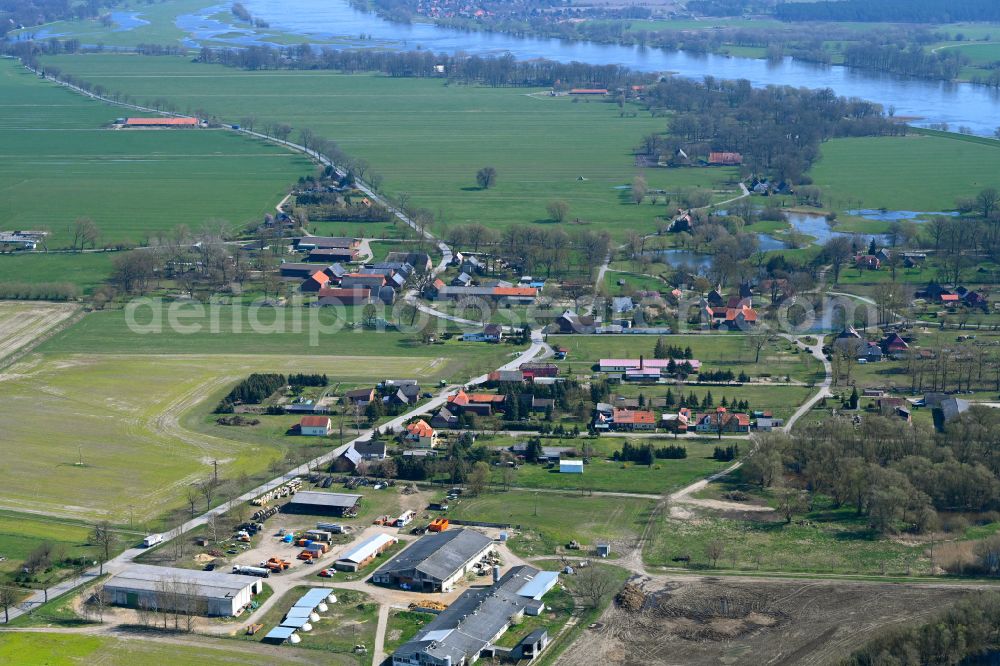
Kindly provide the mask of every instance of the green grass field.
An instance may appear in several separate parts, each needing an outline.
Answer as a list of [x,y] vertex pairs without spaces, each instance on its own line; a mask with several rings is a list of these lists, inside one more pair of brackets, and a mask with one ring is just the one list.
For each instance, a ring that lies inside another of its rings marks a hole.
[[[344,328],[338,325],[335,313],[331,309],[220,307],[214,329],[211,309],[193,303],[175,307],[179,324],[199,328],[186,333],[170,326],[170,305],[135,308],[132,320],[139,328],[130,327],[129,310],[111,310],[91,313],[68,332],[52,338],[39,348],[46,353],[118,353],[123,351],[133,354],[222,354],[241,353],[315,356],[376,357],[415,357],[425,359],[440,359],[429,369],[433,378],[453,378],[460,382],[483,371],[495,368],[517,351],[515,347],[456,341],[428,345],[422,344],[415,335],[394,331],[374,331]],[[363,366],[357,364],[352,371],[361,376]]]
[[[360,644],[373,647],[379,606],[367,595],[356,590],[334,589],[329,590],[337,595],[337,603],[328,604],[328,612],[321,614],[321,619],[313,624],[313,630],[309,632],[300,632],[302,640],[296,647],[322,651],[327,655],[336,657],[335,663],[370,664],[370,657],[353,654],[353,646]],[[278,625],[288,611],[310,588],[306,586],[299,586],[288,591],[259,621],[265,625],[265,630],[252,639],[258,641],[272,628]]]
[[[280,649],[249,649],[221,640],[182,638],[139,639],[88,635],[4,632],[0,637],[0,663],[15,664],[19,666],[81,666],[87,664],[100,664],[104,666],[130,666],[137,663],[150,663],[163,660],[175,666],[201,666],[207,663],[238,666],[290,666],[294,664],[330,664],[332,655],[328,655],[323,659],[309,657],[298,651],[288,655]],[[338,666],[357,662],[336,660],[332,662]]]
[[511,538],[510,547],[523,556],[550,555],[559,547],[574,539],[591,546],[598,540],[626,539],[642,532],[654,500],[565,494],[536,493],[529,491],[490,492],[475,498],[464,498],[452,505],[448,516],[459,519],[506,523],[521,527],[522,533]]
[[[8,369],[0,383],[0,394],[6,407],[0,415],[0,429],[5,433],[0,448],[6,458],[4,507],[15,509],[29,509],[78,518],[106,517],[120,522],[133,504],[137,520],[149,520],[178,504],[185,486],[210,474],[212,460],[220,461],[220,474],[227,478],[264,471],[291,449],[335,444],[282,436],[297,418],[269,417],[259,433],[252,429],[207,425],[208,414],[228,388],[252,372],[290,372],[306,370],[325,373],[334,381],[373,381],[382,376],[434,376],[434,366],[447,367],[447,360],[426,357],[248,356],[201,355],[49,354],[31,356]],[[38,480],[45,478],[45,491],[39,492]]]
[[828,208],[847,209],[859,207],[932,212],[954,210],[956,198],[973,196],[984,188],[1000,186],[1000,141],[982,140],[972,141],[940,135],[912,134],[906,137],[857,138],[835,139],[824,143],[821,148],[822,156],[811,172],[816,185],[824,190],[824,202]]
[[[71,246],[74,221],[82,216],[92,218],[102,233],[98,245],[126,242],[138,243],[153,234],[184,224],[195,231],[211,220],[224,220],[230,225],[240,225],[259,219],[279,201],[289,186],[299,177],[314,170],[306,158],[269,144],[222,131],[198,130],[172,131],[113,131],[102,128],[127,111],[90,100],[31,74],[12,61],[4,61],[0,66],[0,229],[43,229],[51,232],[46,244],[51,249]],[[108,258],[72,260],[61,257],[27,268],[25,280],[43,272],[42,265],[52,269],[46,281],[67,281],[80,278],[87,287],[99,272],[106,273]],[[27,261],[19,258],[16,269],[4,266],[12,258],[0,255],[0,277],[18,273]]]
[[[686,447],[688,458],[672,460],[657,459],[651,467],[632,463],[615,462],[607,458],[625,442],[625,438],[609,437],[600,439],[593,447],[601,454],[591,458],[582,475],[560,473],[558,466],[551,468],[541,465],[529,464],[523,465],[517,470],[514,485],[523,488],[545,488],[569,490],[585,490],[659,494],[678,489],[724,468],[729,463],[721,463],[710,457],[717,442],[652,440],[645,439],[631,441],[635,445],[651,444],[655,447],[676,444]],[[558,445],[571,446],[578,443],[568,440]],[[499,484],[501,479],[499,474],[494,474],[494,482]],[[547,440],[542,443],[547,446],[557,444]]]
[[[90,55],[57,57],[46,61],[111,90],[126,92],[139,100],[165,97],[183,108],[204,108],[234,122],[252,112],[259,123],[273,121],[310,129],[337,142],[348,154],[366,159],[384,178],[383,189],[392,194],[410,193],[412,205],[427,208],[438,217],[437,225],[476,222],[498,227],[527,222],[550,227],[545,206],[555,198],[570,202],[570,220],[580,217],[584,228],[606,230],[621,238],[628,229],[651,231],[665,207],[630,204],[627,190],[613,189],[630,183],[637,171],[631,151],[647,133],[665,131],[666,121],[643,115],[622,118],[615,104],[531,95],[531,89],[449,85],[439,80],[392,78],[375,75],[343,75],[328,71],[254,72],[191,63],[187,58]],[[645,172],[650,187],[674,191],[696,185],[733,192],[735,186],[724,183],[735,175],[732,169],[655,169]],[[476,187],[475,172],[488,164],[498,169],[498,185],[484,192]],[[569,221],[563,225],[570,230],[578,227]]]
[[[755,363],[755,352],[747,346],[747,336],[732,334],[714,334],[700,335],[664,335],[667,344],[684,348],[691,346],[693,358],[700,360],[704,370],[732,370],[737,374],[743,370],[753,378],[768,374],[775,378],[787,375],[795,379],[808,382],[822,377],[822,366],[816,359],[805,353],[794,353],[790,344],[783,340],[770,341],[761,351],[759,361]],[[548,336],[549,344],[562,346],[570,351],[567,360],[558,362],[566,372],[589,373],[600,358],[637,358],[641,355],[651,359],[657,339],[653,336],[626,335],[622,336],[602,335],[598,336]]]
[[47,253],[35,252],[12,254],[0,256],[0,283],[26,283],[33,284],[49,282],[70,283],[77,285],[83,294],[91,293],[105,282],[112,272],[115,252],[84,253]]

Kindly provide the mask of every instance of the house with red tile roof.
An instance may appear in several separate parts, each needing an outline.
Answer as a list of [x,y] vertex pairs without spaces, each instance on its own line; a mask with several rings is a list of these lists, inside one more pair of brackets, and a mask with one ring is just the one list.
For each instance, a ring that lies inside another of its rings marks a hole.
[[423,448],[436,448],[438,436],[436,430],[429,425],[426,421],[420,419],[406,426],[406,430],[402,437],[403,441],[408,445]]
[[729,412],[726,408],[718,407],[715,412],[701,415],[696,420],[695,430],[699,432],[724,433],[750,433],[751,420],[748,414]]
[[371,291],[366,288],[337,288],[327,287],[321,289],[317,292],[318,302],[319,305],[338,305],[349,306],[366,304],[371,302]]
[[304,436],[328,436],[332,430],[332,422],[329,416],[310,415],[302,417],[299,424],[300,434]]
[[651,431],[656,429],[656,415],[651,411],[643,410],[621,409],[615,408],[612,413],[611,427],[616,430],[621,431],[633,431],[638,430]]
[[329,284],[331,280],[330,275],[321,270],[310,275],[301,285],[299,290],[311,293],[318,292]]

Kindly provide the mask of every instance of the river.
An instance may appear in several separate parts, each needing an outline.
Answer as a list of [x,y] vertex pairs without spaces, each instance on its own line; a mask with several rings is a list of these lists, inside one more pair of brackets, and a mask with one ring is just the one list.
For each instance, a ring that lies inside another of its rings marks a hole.
[[[477,54],[481,55],[510,53],[521,60],[541,58],[562,62],[578,61],[594,64],[617,64],[647,72],[670,72],[686,77],[701,78],[707,75],[725,79],[747,79],[755,86],[776,85],[832,89],[839,95],[870,100],[895,109],[896,116],[919,118],[914,124],[948,123],[953,130],[965,125],[978,134],[991,136],[1000,123],[1000,91],[980,86],[923,80],[861,71],[838,66],[823,66],[786,59],[776,63],[765,60],[662,50],[653,48],[515,36],[498,33],[462,31],[424,23],[404,24],[387,21],[373,14],[354,9],[344,0],[244,0],[244,4],[253,15],[267,21],[273,29],[333,41],[348,47],[368,47],[430,50],[434,52]],[[209,16],[217,8],[182,17],[184,28],[191,30],[195,18]]]

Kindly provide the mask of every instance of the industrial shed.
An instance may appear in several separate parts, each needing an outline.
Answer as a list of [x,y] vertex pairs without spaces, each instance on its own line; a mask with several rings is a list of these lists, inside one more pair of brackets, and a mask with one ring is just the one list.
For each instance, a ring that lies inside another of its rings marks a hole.
[[259,577],[232,574],[135,564],[110,578],[104,587],[110,603],[126,607],[181,612],[196,615],[219,616],[235,616],[243,608],[251,603],[253,596],[261,592],[263,583]]
[[341,555],[334,565],[336,569],[344,571],[357,571],[371,562],[379,555],[398,542],[396,538],[387,534],[377,534],[356,545]]
[[493,540],[475,530],[459,529],[424,536],[377,570],[373,576],[373,583],[393,586],[425,592],[439,592],[448,590],[491,551]]
[[290,513],[316,515],[349,516],[356,515],[358,504],[362,496],[355,494],[332,493],[309,491],[302,491],[295,494],[292,498],[283,508],[283,512]]
[[533,632],[523,638],[514,649],[498,647],[494,644],[514,624],[518,624],[525,613],[537,615],[545,604],[522,593],[541,572],[534,567],[523,565],[512,569],[490,587],[474,588],[466,591],[432,621],[422,627],[412,639],[395,650],[392,656],[392,666],[463,666],[474,663],[481,658],[489,659],[506,657],[510,660],[534,660],[548,643],[548,635]]

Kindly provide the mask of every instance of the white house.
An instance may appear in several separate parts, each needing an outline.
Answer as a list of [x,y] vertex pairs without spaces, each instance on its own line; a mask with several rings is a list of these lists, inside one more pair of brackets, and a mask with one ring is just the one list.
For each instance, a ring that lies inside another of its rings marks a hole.
[[328,416],[311,415],[302,417],[300,423],[300,434],[306,436],[328,436],[332,430],[332,421]]
[[582,474],[584,470],[584,465],[582,460],[576,460],[560,459],[560,473]]

